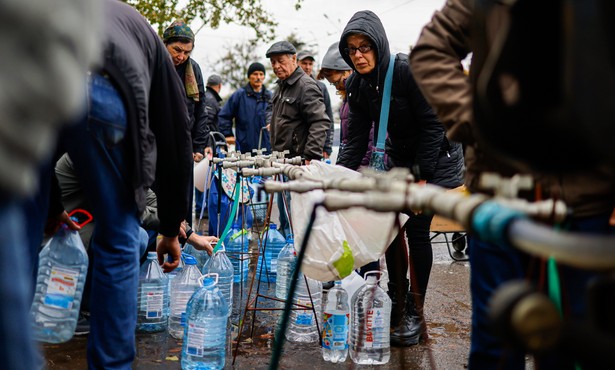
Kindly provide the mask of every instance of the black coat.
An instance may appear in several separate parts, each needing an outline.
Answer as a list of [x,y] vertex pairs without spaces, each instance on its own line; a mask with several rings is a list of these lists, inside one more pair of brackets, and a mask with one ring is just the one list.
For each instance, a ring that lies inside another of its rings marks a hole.
[[[422,95],[410,71],[406,55],[400,53],[395,57],[386,145],[389,167],[404,167],[411,168],[418,166],[420,179],[443,186],[454,187],[463,184],[463,157],[460,144],[450,142],[446,139],[445,130]],[[374,136],[378,131],[384,81],[390,58],[389,43],[383,26],[378,17],[371,11],[360,11],[353,16],[343,31],[339,46],[342,56],[349,65],[354,66],[350,57],[344,50],[347,45],[346,39],[350,34],[357,33],[364,34],[371,40],[372,48],[376,54],[377,66],[372,72],[363,76],[356,71],[346,80],[346,89],[350,111],[347,143],[337,163],[354,170],[359,167],[368,147],[370,129],[373,121],[375,125]]]
[[188,110],[188,114],[190,118],[190,122],[192,141],[192,149],[193,153],[199,153],[203,154],[205,148],[208,144],[209,140],[208,116],[208,112],[206,108],[205,86],[204,86],[202,73],[197,62],[190,58],[189,57],[188,61],[178,66],[176,68],[182,82],[185,81],[185,75],[187,64],[189,61],[191,63],[195,78],[197,82],[199,93],[199,99],[196,100],[186,95],[185,88],[184,93]]

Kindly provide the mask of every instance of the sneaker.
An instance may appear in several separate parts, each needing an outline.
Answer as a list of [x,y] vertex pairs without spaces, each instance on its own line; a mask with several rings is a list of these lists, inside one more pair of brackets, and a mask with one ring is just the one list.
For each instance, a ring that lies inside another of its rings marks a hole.
[[80,312],[79,315],[74,335],[77,336],[85,335],[89,334],[90,331],[89,312]]

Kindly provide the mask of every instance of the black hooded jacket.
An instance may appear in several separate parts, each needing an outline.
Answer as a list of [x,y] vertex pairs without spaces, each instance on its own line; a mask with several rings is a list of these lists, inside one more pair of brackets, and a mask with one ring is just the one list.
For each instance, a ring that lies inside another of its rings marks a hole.
[[[404,167],[411,168],[418,166],[420,179],[446,187],[455,187],[463,184],[463,157],[461,145],[447,141],[444,128],[422,95],[412,76],[406,54],[396,54],[393,75],[386,147],[390,167]],[[351,18],[343,31],[339,45],[340,51],[344,59],[355,71],[346,82],[346,90],[350,109],[348,135],[348,141],[337,162],[341,165],[353,169],[358,168],[367,149],[372,122],[376,123],[375,135],[379,126],[380,112],[385,78],[390,58],[389,43],[383,26],[379,18],[372,11],[359,11]],[[350,57],[344,50],[347,46],[346,38],[352,34],[364,34],[371,40],[372,50],[376,53],[377,67],[371,72],[363,76],[357,72]]]

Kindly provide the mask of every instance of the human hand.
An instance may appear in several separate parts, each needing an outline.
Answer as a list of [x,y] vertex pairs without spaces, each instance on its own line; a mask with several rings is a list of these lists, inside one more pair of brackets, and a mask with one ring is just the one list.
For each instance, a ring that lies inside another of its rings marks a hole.
[[44,230],[45,235],[52,235],[56,233],[60,227],[62,223],[66,224],[69,229],[72,230],[77,231],[81,229],[79,225],[72,220],[66,211],[64,211],[59,214],[53,217],[48,218],[45,225]]
[[305,165],[309,165],[311,161],[312,160],[305,159],[304,162]]
[[204,158],[204,155],[201,153],[196,152],[198,153],[193,153],[193,160],[198,163],[199,162]]
[[187,237],[186,231],[187,227],[187,224],[185,220],[180,223],[179,237],[186,239]]
[[216,236],[202,236],[195,233],[192,233],[188,239],[188,243],[192,245],[195,249],[200,250],[204,250],[211,256],[213,252],[213,244],[216,244],[219,240]]
[[207,147],[204,150],[205,156],[209,161],[213,156],[213,149],[211,147]]
[[[162,268],[164,272],[169,272],[175,269],[179,264],[179,260],[181,257],[181,250],[177,235],[173,237],[162,236],[157,245],[158,261]],[[164,254],[168,254],[172,262],[164,260]]]
[[323,157],[324,159],[328,159],[330,157],[328,153],[324,152],[323,153]]
[[270,124],[267,124],[265,127],[267,131],[270,131]]
[[228,145],[235,145],[236,142],[235,137],[231,136],[225,138]]

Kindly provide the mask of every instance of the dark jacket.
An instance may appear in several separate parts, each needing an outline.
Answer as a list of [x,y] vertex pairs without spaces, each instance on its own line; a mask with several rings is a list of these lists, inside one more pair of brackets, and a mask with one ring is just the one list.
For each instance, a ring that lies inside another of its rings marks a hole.
[[207,125],[208,131],[213,132],[219,132],[218,115],[221,109],[221,105],[222,99],[219,95],[217,91],[206,85],[205,96],[205,105],[207,112]]
[[[413,168],[418,165],[420,179],[451,188],[463,184],[463,159],[460,144],[449,142],[445,136],[445,130],[422,95],[411,74],[406,55],[398,54],[395,58],[386,145],[386,150],[389,160],[389,166]],[[377,66],[370,74],[362,75],[355,71],[346,82],[346,89],[350,108],[348,140],[338,164],[354,169],[358,168],[368,147],[370,129],[373,121],[375,126],[374,142],[378,131],[383,88],[390,57],[389,45],[384,28],[378,17],[372,11],[360,11],[353,16],[343,31],[339,46],[344,59],[349,65],[354,67],[349,55],[342,50],[347,46],[346,38],[352,33],[365,34],[371,41],[373,50],[376,54]]]
[[[192,140],[192,149],[193,153],[204,153],[204,148],[207,146],[209,138],[209,131],[207,123],[208,113],[206,109],[205,94],[205,90],[202,73],[197,62],[190,58],[187,60],[191,63],[197,83],[199,92],[199,99],[196,100],[187,96],[184,88],[184,94],[189,114]],[[176,67],[176,69],[182,82],[185,81],[185,74],[187,63],[186,62]]]
[[[220,130],[226,137],[231,137],[236,136],[237,149],[245,153],[249,153],[254,149],[259,149],[259,139],[262,134],[260,147],[271,151],[270,139],[267,130],[262,130],[267,124],[267,112],[269,104],[271,104],[272,93],[264,87],[258,93],[254,91],[249,83],[243,87],[238,89],[229,99],[225,104],[218,115]],[[232,130],[233,120],[235,124],[235,134]]]
[[315,80],[306,74],[298,67],[286,80],[278,80],[278,87],[272,101],[271,133],[272,143],[272,149],[277,151],[290,150],[290,156],[301,156],[306,160],[321,159],[326,137],[326,133],[330,126],[330,121],[326,114],[322,93]]
[[321,81],[316,80],[319,87],[323,95],[324,102],[325,106],[325,111],[330,121],[330,125],[328,131],[327,129],[327,134],[323,151],[330,155],[331,155],[332,151],[333,142],[334,136],[334,120],[330,97],[328,90],[325,84]]
[[124,97],[128,117],[130,165],[132,177],[131,181],[139,211],[143,212],[146,205],[146,190],[156,178],[161,233],[166,236],[174,236],[178,234],[179,226],[187,211],[188,187],[189,177],[192,173],[192,157],[190,139],[189,119],[184,97],[185,91],[166,49],[159,37],[143,17],[129,5],[118,1],[105,1],[104,6],[106,23],[103,37],[104,57],[103,72],[109,75]]
[[[475,47],[482,44],[481,38],[472,38],[470,31],[473,22],[470,1],[466,0],[451,0],[446,3],[442,10],[435,13],[433,19],[425,27],[410,56],[413,72],[417,77],[417,82],[447,128],[449,138],[466,143],[467,186],[473,191],[485,191],[478,188],[479,175],[484,172],[496,172],[504,176],[511,176],[517,173],[527,173],[527,169],[504,160],[502,156],[488,151],[476,140],[481,136],[472,117],[473,108],[472,88],[478,77],[476,71],[480,71],[489,52],[488,48],[495,43],[492,35],[497,35],[506,17],[507,7],[497,2],[484,20],[488,33],[485,41],[487,48]],[[610,213],[615,203],[615,171],[612,167],[588,164],[585,169],[556,175],[543,173],[530,172],[542,192],[541,197],[553,197],[563,200],[572,209],[574,217],[586,217]],[[460,62],[471,52],[473,52],[472,66],[469,79],[464,73]],[[527,198],[533,200],[533,194]]]

